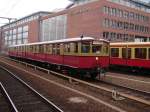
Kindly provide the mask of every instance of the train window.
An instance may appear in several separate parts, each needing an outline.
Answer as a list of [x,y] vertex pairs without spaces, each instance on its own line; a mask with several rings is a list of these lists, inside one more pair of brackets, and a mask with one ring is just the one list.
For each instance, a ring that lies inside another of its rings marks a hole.
[[132,58],[131,57],[131,48],[128,48],[128,59]]
[[44,53],[44,46],[43,45],[39,45],[39,53]]
[[52,45],[46,45],[46,53],[50,54],[52,51]]
[[111,48],[111,57],[119,57],[119,48]]
[[54,43],[52,46],[52,54],[56,54],[55,51],[56,51],[56,47]]
[[92,52],[95,53],[99,54],[101,51],[102,46],[100,45],[92,45]]
[[33,51],[31,52],[35,53],[35,44],[33,47]]
[[21,46],[19,46],[19,52],[21,52]]
[[17,53],[19,51],[19,47],[17,45],[16,49],[17,47]]
[[22,52],[24,52],[24,46],[22,46]]
[[150,47],[149,49],[149,60],[150,58]]
[[34,45],[33,48],[33,52],[35,53],[39,53],[38,45]]
[[21,46],[19,46],[19,52],[21,52]]
[[26,46],[26,52],[28,52],[28,46]]
[[65,44],[64,47],[64,52],[70,52],[70,44]]
[[147,51],[147,49],[145,48],[135,48],[135,58],[146,59]]
[[103,46],[103,52],[106,54],[108,54],[108,46]]
[[28,46],[28,52],[30,52],[30,46]]
[[74,53],[78,53],[78,43],[76,43],[78,42],[74,43]]
[[89,53],[90,51],[90,43],[88,42],[83,42],[85,43],[82,42],[81,52],[84,53]]
[[14,51],[17,52],[17,48],[15,47],[14,46]]
[[[127,48],[122,48],[122,58],[127,58],[130,59],[131,58],[131,48],[128,48],[128,51],[127,51]],[[128,52],[128,53],[127,52]]]
[[78,53],[78,43],[75,43],[75,53]]
[[67,44],[64,44],[64,52],[67,52]]
[[70,44],[67,44],[67,51],[70,52]]
[[32,52],[32,48],[33,50],[32,46],[29,46],[30,50],[28,51]]
[[127,50],[126,48],[122,48],[122,58],[127,58],[127,52],[126,54]]
[[58,54],[59,56],[60,52],[60,45],[58,43],[56,46],[56,54]]

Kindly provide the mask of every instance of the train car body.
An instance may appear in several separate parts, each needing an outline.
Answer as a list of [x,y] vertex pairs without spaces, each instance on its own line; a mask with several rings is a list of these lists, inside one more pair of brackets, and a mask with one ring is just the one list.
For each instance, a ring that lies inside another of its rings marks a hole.
[[150,42],[130,42],[126,43],[110,43],[110,65],[117,66],[115,65],[119,66],[123,66],[137,68],[139,69],[140,68],[150,69]]
[[33,43],[24,45],[18,45],[9,47],[9,56],[23,59],[27,59],[40,62],[46,63],[50,66],[54,68],[66,68],[75,73],[86,74],[90,74],[92,78],[93,77],[96,77],[99,71],[97,70],[104,70],[108,68],[109,64],[109,42],[102,39],[100,40],[95,40],[94,38],[90,37],[85,37],[83,38],[75,38],[59,40],[46,42]]

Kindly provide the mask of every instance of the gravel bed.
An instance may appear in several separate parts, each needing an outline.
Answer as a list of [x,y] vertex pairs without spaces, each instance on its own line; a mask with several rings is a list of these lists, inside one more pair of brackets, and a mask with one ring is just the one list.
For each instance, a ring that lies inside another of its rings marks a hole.
[[[150,85],[150,78],[146,77],[139,77],[127,75],[122,74],[118,73],[110,73],[109,71],[108,75],[117,76],[122,77],[124,78],[122,78],[110,77],[106,75],[106,77],[101,79],[102,80],[106,82],[108,82],[114,84],[121,85],[127,87],[129,87],[144,91],[150,92]],[[148,82],[149,82],[149,83],[145,83],[134,81],[135,80],[143,81]],[[124,79],[125,78],[131,79],[135,79],[134,80],[130,80]]]

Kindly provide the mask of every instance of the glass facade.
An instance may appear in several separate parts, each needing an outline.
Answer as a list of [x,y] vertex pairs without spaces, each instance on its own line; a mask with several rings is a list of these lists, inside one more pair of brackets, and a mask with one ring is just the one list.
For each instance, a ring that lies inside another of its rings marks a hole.
[[150,7],[146,5],[143,5],[145,4],[139,1],[131,0],[106,0],[108,1],[116,3],[122,5],[132,8],[146,12],[149,12],[150,14]]
[[42,34],[41,32],[42,36],[40,37],[42,37],[40,41],[46,41],[57,40],[66,38],[66,34],[67,20],[67,15],[65,14],[66,15],[62,15],[50,18],[49,19],[43,20],[42,25]]
[[28,43],[28,26],[26,25],[27,26],[22,26],[12,30],[4,32],[5,45],[8,46],[13,45],[24,44]]

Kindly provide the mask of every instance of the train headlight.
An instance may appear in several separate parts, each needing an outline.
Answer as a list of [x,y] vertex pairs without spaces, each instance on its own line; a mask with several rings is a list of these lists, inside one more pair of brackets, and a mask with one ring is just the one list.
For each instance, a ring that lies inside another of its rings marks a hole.
[[96,58],[97,62],[99,59],[97,56]]

